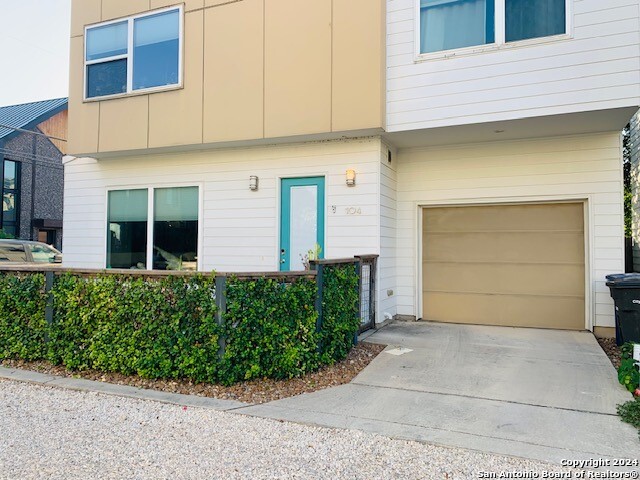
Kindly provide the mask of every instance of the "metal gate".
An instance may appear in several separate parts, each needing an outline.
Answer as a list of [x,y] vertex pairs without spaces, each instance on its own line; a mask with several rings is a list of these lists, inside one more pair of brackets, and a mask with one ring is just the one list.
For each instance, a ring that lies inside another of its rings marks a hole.
[[376,314],[376,287],[377,255],[365,256],[357,257],[359,261],[360,295],[360,317],[361,323],[359,333],[375,328]]

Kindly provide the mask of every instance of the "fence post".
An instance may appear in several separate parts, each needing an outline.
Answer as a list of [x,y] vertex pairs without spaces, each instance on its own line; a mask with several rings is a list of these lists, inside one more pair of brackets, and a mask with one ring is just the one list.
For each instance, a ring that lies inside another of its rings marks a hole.
[[315,308],[318,314],[316,322],[316,332],[320,332],[322,330],[323,322],[323,282],[324,266],[320,263],[314,261],[310,261],[310,269],[317,272],[316,279],[316,283],[317,287],[316,292]]
[[362,258],[358,256],[354,256],[356,273],[358,277],[358,299],[356,315],[360,320],[360,325],[357,331],[354,336],[354,345],[358,345],[358,337],[362,323],[362,304],[363,300],[362,265],[363,265]]
[[224,355],[226,347],[226,339],[223,332],[224,326],[224,316],[226,312],[226,276],[217,275],[215,279],[215,288],[216,312],[216,321],[221,330],[221,332],[218,338],[218,356],[221,360]]
[[53,303],[54,300],[52,291],[54,282],[54,272],[48,270],[45,274],[45,293],[47,296],[45,310],[45,319],[48,328],[45,332],[45,342],[49,342],[49,329],[53,323],[53,316],[54,312]]

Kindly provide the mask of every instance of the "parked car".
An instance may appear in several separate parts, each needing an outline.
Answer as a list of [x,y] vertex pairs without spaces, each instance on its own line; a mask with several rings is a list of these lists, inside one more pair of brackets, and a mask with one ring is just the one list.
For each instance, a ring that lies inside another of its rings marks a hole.
[[29,263],[48,264],[57,264],[62,263],[62,253],[53,247],[44,243],[40,242],[20,240],[0,240],[0,265],[9,265]]

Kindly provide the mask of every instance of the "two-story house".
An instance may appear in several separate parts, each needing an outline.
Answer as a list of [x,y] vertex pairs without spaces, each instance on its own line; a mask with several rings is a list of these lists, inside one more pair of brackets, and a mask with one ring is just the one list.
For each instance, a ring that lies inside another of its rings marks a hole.
[[65,264],[77,267],[266,271],[302,269],[302,257],[317,246],[324,258],[378,253],[378,320],[395,316],[450,322],[593,330],[600,334],[613,334],[613,310],[603,275],[624,269],[624,252],[620,131],[640,105],[640,23],[639,0],[189,0],[178,4],[165,0],[74,0],[72,9],[69,150],[65,171]]

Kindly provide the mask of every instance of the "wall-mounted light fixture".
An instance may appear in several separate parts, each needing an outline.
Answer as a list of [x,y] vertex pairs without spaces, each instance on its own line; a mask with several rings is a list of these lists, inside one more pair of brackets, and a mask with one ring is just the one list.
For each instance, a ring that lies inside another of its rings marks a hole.
[[346,171],[346,185],[349,186],[355,186],[356,182],[356,175],[355,170],[351,169],[350,169]]
[[251,191],[257,191],[258,189],[259,180],[258,176],[253,175],[251,176],[250,177],[250,184],[249,186]]

